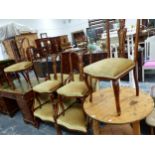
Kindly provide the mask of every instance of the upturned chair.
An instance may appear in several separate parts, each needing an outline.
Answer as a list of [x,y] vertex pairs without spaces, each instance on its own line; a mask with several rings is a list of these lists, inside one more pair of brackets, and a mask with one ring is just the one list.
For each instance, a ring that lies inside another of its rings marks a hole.
[[[84,81],[83,72],[83,57],[85,53],[85,51],[81,51],[77,52],[70,51],[69,54],[70,52],[70,81],[65,85],[57,90],[58,98],[58,102],[65,106],[65,102],[64,102],[66,98],[75,99],[76,99],[72,106],[68,107],[68,108],[63,110],[62,112],[57,114],[57,121],[58,125],[74,131],[79,131],[85,133],[87,133],[87,120],[85,114],[83,110],[83,106],[82,106],[85,99],[89,94],[88,93],[88,89]],[[94,87],[93,87],[95,90],[95,80],[90,80]]]
[[[89,76],[102,80],[111,80],[113,88],[115,99],[117,114],[117,115],[121,115],[120,99],[119,95],[120,97],[121,94],[119,86],[119,79],[123,77],[127,74],[132,70],[134,71],[134,78],[136,89],[136,96],[140,95],[139,94],[139,89],[137,75],[137,64],[138,44],[140,27],[140,21],[141,20],[137,19],[136,30],[135,39],[134,56],[134,60],[131,60],[127,58],[124,58],[125,54],[125,42],[126,38],[127,30],[125,27],[125,20],[119,20],[120,22],[120,29],[118,30],[119,46],[119,58],[108,58],[97,62],[87,66],[84,69],[85,76],[85,80],[90,91],[90,101],[94,100],[93,99],[92,93],[92,89],[89,85],[88,82],[88,78]],[[109,20],[106,21],[107,41],[107,49],[109,57],[110,57],[110,41],[109,24]]]
[[[23,38],[20,42],[20,47],[18,52],[16,45],[17,46],[15,41],[13,39],[11,43],[11,48],[13,49],[16,60],[16,64],[11,65],[5,68],[4,67],[4,72],[8,81],[9,84],[12,89],[15,89],[15,85],[14,85],[12,77],[9,75],[14,74],[15,74],[19,81],[20,83],[19,74],[20,73],[21,73],[26,81],[30,86],[32,89],[32,86],[29,75],[30,70],[33,70],[38,82],[39,82],[38,76],[37,75],[33,64],[31,60],[29,59],[28,58],[28,53],[30,48],[33,48],[30,45],[29,40],[27,38]],[[26,47],[28,48],[23,48],[23,45],[27,45]]]
[[[57,115],[61,110],[62,108],[63,110],[65,109],[72,104],[73,100],[68,100],[64,101],[67,102],[67,106],[63,106],[60,102],[59,106],[57,100],[57,95],[56,90],[65,84],[69,78],[69,74],[67,74],[68,70],[65,70],[65,66],[69,66],[69,54],[67,53],[52,53],[47,49],[42,51],[43,54],[39,54],[42,55],[44,55],[44,57],[46,60],[47,76],[46,74],[45,81],[33,87],[33,89],[35,97],[35,101],[34,112],[34,116],[44,121],[50,122],[54,123],[55,129],[56,127],[57,134],[60,134],[59,127],[58,129],[56,117]],[[59,58],[61,65],[60,73],[58,73],[57,68],[57,62],[56,62]],[[51,58],[52,66],[49,66],[48,62],[49,58]],[[53,69],[53,73],[51,75],[50,72],[51,67]]]

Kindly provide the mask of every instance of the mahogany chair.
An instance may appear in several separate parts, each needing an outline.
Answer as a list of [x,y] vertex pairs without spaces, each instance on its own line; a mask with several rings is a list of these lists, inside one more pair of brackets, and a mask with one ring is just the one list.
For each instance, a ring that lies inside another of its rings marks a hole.
[[[75,103],[69,107],[63,110],[62,111],[61,113],[57,113],[57,124],[71,130],[75,131],[79,131],[83,133],[87,133],[87,119],[83,110],[83,105],[85,98],[89,95],[87,86],[86,85],[84,81],[83,71],[83,67],[84,63],[83,64],[83,59],[85,52],[86,51],[75,52],[71,51],[69,52],[70,54],[70,81],[65,85],[61,87],[57,90],[58,98],[58,104],[64,105],[65,106],[66,105],[64,101],[65,101],[66,98],[75,99]],[[95,79],[94,81],[93,79],[91,84],[94,84],[93,86],[95,87]]]
[[[11,43],[11,48],[13,49],[16,60],[16,63],[5,68],[4,67],[4,72],[9,84],[12,89],[15,89],[15,85],[14,85],[12,77],[9,75],[14,74],[15,74],[19,81],[20,83],[19,74],[20,73],[21,73],[26,81],[30,86],[32,89],[32,86],[29,75],[30,70],[33,70],[38,82],[39,82],[38,76],[37,75],[33,64],[31,60],[31,59],[28,58],[28,56],[29,50],[33,47],[31,47],[28,39],[26,38],[22,38],[20,42],[20,46],[19,50],[17,50],[16,43],[13,39]],[[27,48],[24,48],[25,44]]]
[[[140,21],[141,20],[137,19],[136,30],[135,39],[134,56],[134,60],[131,60],[127,58],[124,58],[125,54],[125,43],[127,30],[125,27],[125,20],[120,20],[120,29],[118,30],[119,44],[119,53],[120,57],[118,58],[108,58],[97,62],[87,66],[84,68],[85,78],[86,83],[89,88],[90,94],[90,101],[92,101],[92,88],[89,86],[88,79],[89,76],[102,80],[111,80],[113,88],[115,99],[117,114],[117,115],[121,115],[120,98],[120,94],[121,94],[119,86],[119,79],[123,77],[127,74],[132,70],[134,71],[134,78],[136,89],[136,96],[140,95],[139,94],[139,89],[137,75],[137,61],[138,49],[138,45],[140,26]],[[110,57],[110,41],[109,24],[109,20],[107,20],[107,49],[109,57]]]
[[[67,66],[69,66],[69,53],[52,53],[47,49],[39,52],[43,53],[39,55],[42,55],[46,60],[46,66],[48,70],[45,79],[45,81],[33,87],[33,89],[35,97],[35,103],[33,111],[34,111],[34,116],[39,119],[48,122],[53,122],[57,132],[58,135],[60,132],[57,123],[56,119],[57,113],[62,110],[60,109],[65,109],[73,103],[73,100],[66,100],[64,101],[68,103],[66,104],[68,105],[64,106],[60,103],[59,106],[57,100],[57,95],[56,90],[65,84],[69,78],[69,74],[66,73],[70,72],[64,68]],[[56,62],[59,58],[61,65],[60,73],[58,73],[57,68],[57,62]],[[48,62],[49,58],[51,58],[52,66],[49,66]],[[51,68],[53,69],[53,73],[51,75],[50,72]]]

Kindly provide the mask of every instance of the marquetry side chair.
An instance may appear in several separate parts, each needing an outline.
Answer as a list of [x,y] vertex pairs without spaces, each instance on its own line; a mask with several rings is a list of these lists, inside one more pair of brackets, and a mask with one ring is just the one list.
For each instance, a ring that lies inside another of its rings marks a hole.
[[[83,104],[85,100],[85,99],[88,95],[88,89],[84,81],[83,72],[83,67],[84,63],[83,60],[84,54],[87,52],[83,51],[78,52],[70,51],[70,72],[70,81],[65,85],[61,87],[57,90],[58,98],[58,104],[66,105],[65,104],[65,99],[75,99],[75,103],[71,106],[66,109],[62,110],[62,112],[57,114],[57,124],[60,126],[58,127],[62,126],[70,130],[77,131],[79,131],[83,133],[87,133],[87,129],[88,125],[87,119],[83,110]],[[96,81],[94,80],[90,81],[94,84],[94,88],[95,87]]]
[[[33,70],[38,82],[39,82],[38,76],[37,75],[32,61],[30,60],[32,59],[28,59],[28,53],[31,48],[34,48],[32,47],[31,47],[28,39],[26,38],[22,38],[24,39],[21,39],[19,51],[14,51],[14,56],[15,55],[16,57],[16,63],[5,68],[4,67],[4,72],[9,84],[12,89],[15,89],[15,84],[14,86],[13,80],[10,75],[13,74],[15,74],[19,81],[20,83],[20,76],[18,75],[22,74],[24,78],[31,88],[32,88],[32,84],[29,76],[29,72],[32,70]],[[16,42],[14,41],[11,42],[11,47],[13,50],[15,49],[14,47],[16,46]],[[27,45],[27,48],[24,48],[23,45]]]
[[[90,101],[94,102],[93,101],[91,87],[89,87],[87,80],[89,76],[102,80],[111,80],[112,82],[113,89],[115,98],[116,108],[117,114],[118,116],[121,115],[120,96],[121,94],[119,84],[119,79],[123,77],[127,74],[132,70],[134,71],[134,78],[136,89],[136,96],[139,96],[139,89],[137,75],[137,65],[138,45],[139,37],[140,25],[140,21],[141,20],[137,19],[136,30],[135,39],[134,56],[134,60],[131,60],[127,58],[124,58],[125,54],[124,55],[125,49],[125,42],[127,33],[127,29],[125,27],[125,20],[121,19],[123,20],[119,20],[120,22],[120,29],[118,30],[119,46],[119,58],[108,58],[97,62],[87,66],[84,69],[85,76],[85,80],[90,91]],[[109,24],[109,20],[107,20],[107,48],[108,54],[110,57],[110,41]]]
[[[56,104],[58,103],[57,99],[57,95],[56,90],[65,84],[69,79],[69,74],[67,74],[67,73],[71,72],[67,70],[68,68],[66,69],[64,68],[69,66],[69,53],[64,53],[66,52],[60,53],[51,53],[47,48],[44,52],[43,50],[44,57],[46,60],[47,74],[45,78],[45,81],[33,87],[34,94],[35,100],[34,109],[33,109],[35,118],[36,117],[43,121],[50,122],[54,123],[55,129],[56,127],[57,134],[60,134],[56,119],[57,113],[58,113],[65,109],[72,104],[73,104],[74,100],[65,100],[65,106],[60,103],[61,104]],[[60,72],[57,71],[57,62],[55,62],[59,59],[60,61]],[[52,66],[49,66],[48,62],[49,58],[51,58]],[[51,67],[53,69],[53,73],[51,75],[50,72]]]

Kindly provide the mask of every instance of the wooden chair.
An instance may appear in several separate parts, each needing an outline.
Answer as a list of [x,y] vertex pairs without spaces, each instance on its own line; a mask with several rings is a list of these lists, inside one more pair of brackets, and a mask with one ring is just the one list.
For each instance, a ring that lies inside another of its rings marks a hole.
[[[69,52],[70,54],[70,81],[65,85],[57,90],[58,96],[58,104],[64,105],[65,107],[65,102],[64,102],[66,98],[75,99],[76,103],[75,103],[71,106],[65,109],[60,113],[57,114],[57,124],[71,130],[75,131],[79,131],[85,133],[87,133],[87,120],[82,106],[85,99],[88,95],[88,89],[84,81],[83,72],[83,57],[85,53],[85,51],[75,52],[71,51]],[[95,88],[95,81],[93,81],[94,86]]]
[[[132,70],[134,71],[134,78],[136,89],[136,96],[140,95],[139,94],[139,89],[137,75],[137,61],[138,45],[140,24],[140,20],[138,18],[137,22],[135,39],[134,56],[134,60],[131,60],[127,58],[124,58],[125,54],[124,55],[125,49],[125,42],[127,30],[125,27],[125,20],[120,20],[120,29],[118,30],[119,44],[119,58],[108,58],[97,62],[87,66],[84,69],[85,76],[85,80],[90,91],[90,101],[92,101],[92,88],[89,86],[88,81],[88,76],[89,76],[102,80],[111,80],[113,88],[115,99],[117,114],[117,115],[121,115],[120,99],[119,95],[120,97],[119,79],[123,77],[127,74]],[[109,57],[110,57],[110,41],[109,24],[109,20],[107,20],[107,49]]]
[[[16,45],[17,47],[15,40],[12,40],[11,44],[11,48],[13,49],[16,60],[16,64],[14,64],[5,68],[4,67],[4,72],[8,81],[9,84],[12,89],[15,89],[15,84],[14,86],[13,80],[10,75],[13,74],[15,74],[19,81],[20,83],[19,74],[20,73],[21,73],[26,81],[30,86],[32,89],[32,86],[29,75],[29,71],[32,70],[34,71],[36,77],[38,82],[39,82],[39,80],[37,74],[36,74],[34,66],[31,60],[27,58],[29,57],[28,56],[29,50],[33,47],[31,47],[28,39],[27,38],[23,38],[20,43],[20,47],[18,52]],[[26,47],[28,48],[23,48],[26,44],[27,45]]]
[[[69,66],[69,54],[67,53],[52,53],[47,49],[42,51],[43,54],[41,54],[46,60],[47,74],[45,78],[45,81],[33,87],[33,89],[36,101],[35,99],[34,114],[34,116],[44,121],[55,123],[54,124],[58,135],[60,133],[59,129],[57,125],[56,117],[58,112],[62,110],[60,109],[66,109],[71,103],[72,105],[73,100],[68,100],[64,101],[67,102],[67,106],[64,107],[61,103],[58,106],[57,103],[57,97],[56,90],[65,84],[66,82],[69,78],[69,74],[65,74],[69,71],[65,71],[64,69],[64,65]],[[57,71],[57,59],[60,59],[61,65],[61,71],[59,74]],[[50,72],[49,73],[51,66],[49,67],[48,61],[50,57],[51,59],[53,72],[51,75]]]

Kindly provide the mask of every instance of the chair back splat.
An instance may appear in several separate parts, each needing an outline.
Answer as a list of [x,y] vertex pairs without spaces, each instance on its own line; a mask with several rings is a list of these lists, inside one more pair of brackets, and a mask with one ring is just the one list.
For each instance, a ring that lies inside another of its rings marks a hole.
[[111,54],[110,47],[110,29],[109,31],[110,27],[110,24],[108,18],[106,21],[106,31],[107,35],[107,39],[106,43],[107,41],[106,46],[107,50],[108,54],[107,52],[107,57],[109,58]]
[[120,57],[125,57],[125,42],[126,38],[127,28],[125,28],[125,19],[121,19],[119,20],[120,24],[120,29],[118,31],[119,45],[119,51]]
[[135,41],[134,52],[134,60],[137,66],[138,60],[138,46],[139,40],[140,26],[140,19],[137,20],[136,31]]
[[74,81],[74,73],[79,73],[79,80],[82,81],[84,80],[83,73],[83,65],[84,67],[83,59],[85,51],[81,51],[81,52],[76,53],[78,52],[70,52],[69,58],[70,64],[71,78],[72,81]]

